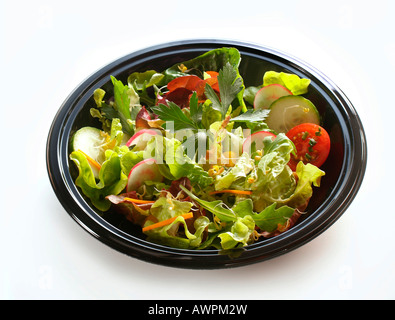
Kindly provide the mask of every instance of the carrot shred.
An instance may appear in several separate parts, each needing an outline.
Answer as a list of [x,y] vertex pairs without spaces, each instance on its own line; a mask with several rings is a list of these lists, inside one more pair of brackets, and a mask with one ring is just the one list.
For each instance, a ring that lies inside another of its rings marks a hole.
[[135,198],[124,197],[124,200],[134,203],[145,204],[152,204],[156,201],[147,200],[133,199]]
[[89,162],[100,171],[101,167],[101,165],[96,161],[89,156],[81,150],[79,149],[78,151],[80,152],[87,158],[88,162]]
[[210,192],[210,195],[214,194],[225,193],[232,193],[236,194],[251,195],[252,193],[252,191],[242,190],[220,190],[218,191],[214,191]]
[[[165,226],[170,224],[178,218],[179,216],[171,218],[170,218],[148,226],[143,228],[142,230],[143,232],[157,228]],[[179,215],[185,219],[189,219],[193,217],[193,214],[194,213],[190,212],[185,214]]]

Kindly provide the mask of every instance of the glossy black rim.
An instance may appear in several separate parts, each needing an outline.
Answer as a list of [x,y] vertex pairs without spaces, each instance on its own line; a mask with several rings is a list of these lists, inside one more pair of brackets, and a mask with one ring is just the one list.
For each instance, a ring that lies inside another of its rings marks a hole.
[[[344,93],[323,74],[308,64],[284,53],[254,44],[223,40],[187,40],[157,45],[125,56],[107,65],[89,77],[69,95],[55,116],[47,139],[46,159],[49,178],[55,193],[61,203],[70,216],[91,235],[120,252],[145,261],[168,266],[196,269],[211,269],[240,266],[273,258],[295,249],[313,239],[327,229],[344,213],[355,197],[361,185],[365,173],[367,158],[367,147],[363,126],[355,109]],[[154,57],[158,58],[187,51],[205,51],[224,46],[232,46],[238,48],[242,54],[269,59],[292,67],[296,70],[322,84],[322,94],[330,96],[337,106],[336,115],[342,119],[341,124],[344,137],[344,158],[339,178],[333,187],[330,195],[310,217],[288,231],[274,238],[247,246],[236,257],[221,253],[217,250],[187,250],[171,248],[148,242],[118,229],[99,216],[83,198],[74,183],[69,171],[68,150],[69,139],[73,123],[83,106],[91,96],[94,89],[106,83],[110,75],[116,75],[144,61],[148,61]]]

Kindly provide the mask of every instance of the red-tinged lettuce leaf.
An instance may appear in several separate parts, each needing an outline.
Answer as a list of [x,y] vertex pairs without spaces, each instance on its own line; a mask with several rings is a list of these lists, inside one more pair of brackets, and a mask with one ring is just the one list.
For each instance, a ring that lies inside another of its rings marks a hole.
[[188,190],[190,191],[192,190],[192,186],[190,180],[186,177],[182,177],[182,178],[172,181],[172,182],[169,189],[168,190],[172,195],[173,197],[181,199],[187,198],[187,194],[182,190],[180,186],[182,186]]
[[136,191],[129,192],[117,195],[110,195],[105,198],[111,202],[115,211],[125,216],[127,220],[128,220],[135,224],[142,226],[149,215],[149,210],[153,204],[143,204],[133,203],[125,199],[126,198],[138,199]]
[[150,124],[149,126],[149,121],[152,120],[151,116],[144,106],[143,106],[138,113],[136,117],[136,127],[137,129],[146,128],[151,128]]
[[179,87],[174,90],[167,93],[163,96],[166,101],[166,105],[168,105],[167,101],[170,101],[174,103],[182,109],[185,108],[189,107],[189,99],[192,94],[192,91],[188,89],[183,87]]

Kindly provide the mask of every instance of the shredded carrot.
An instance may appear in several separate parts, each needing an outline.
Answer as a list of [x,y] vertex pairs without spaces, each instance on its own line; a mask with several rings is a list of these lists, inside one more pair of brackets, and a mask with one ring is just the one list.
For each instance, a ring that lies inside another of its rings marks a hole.
[[135,199],[127,197],[125,197],[124,200],[134,203],[145,204],[152,204],[156,201],[145,200]]
[[210,195],[214,194],[225,193],[232,193],[236,194],[251,195],[252,193],[252,191],[242,190],[220,190],[218,191],[214,191],[210,192]]
[[89,156],[81,150],[79,149],[78,151],[80,152],[87,158],[88,162],[89,162],[100,171],[101,167],[101,165],[96,161]]
[[[143,228],[142,230],[143,232],[157,228],[165,226],[170,224],[178,218],[180,216],[176,216],[178,217],[175,217],[158,222]],[[191,212],[185,214],[179,215],[185,219],[189,219],[193,217],[193,213]]]

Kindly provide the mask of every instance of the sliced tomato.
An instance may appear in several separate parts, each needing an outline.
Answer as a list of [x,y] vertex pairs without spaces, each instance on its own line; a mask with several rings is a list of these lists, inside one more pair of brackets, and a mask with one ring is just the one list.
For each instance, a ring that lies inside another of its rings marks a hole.
[[291,154],[291,158],[289,162],[290,167],[294,172],[300,160],[305,164],[310,163],[318,167],[320,167],[326,160],[330,151],[330,137],[326,130],[322,127],[316,124],[310,123],[303,123],[292,128],[286,135],[294,144],[296,148],[296,155]]

